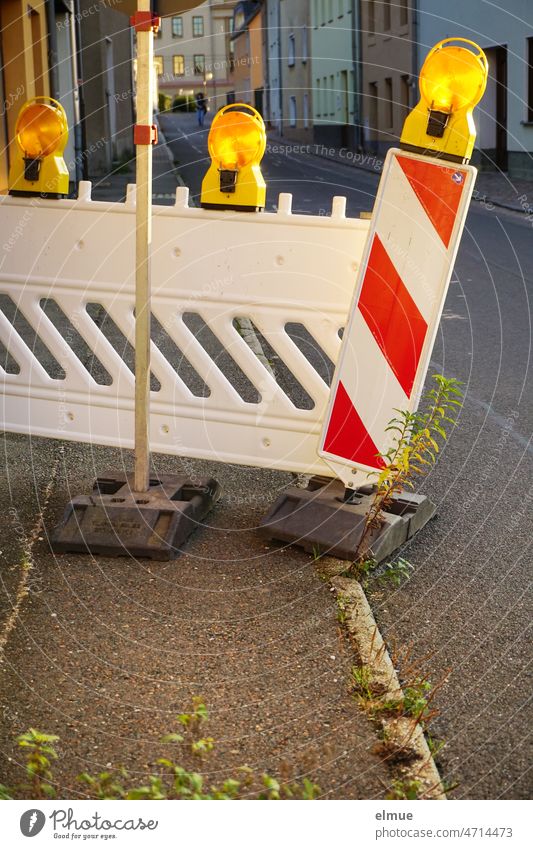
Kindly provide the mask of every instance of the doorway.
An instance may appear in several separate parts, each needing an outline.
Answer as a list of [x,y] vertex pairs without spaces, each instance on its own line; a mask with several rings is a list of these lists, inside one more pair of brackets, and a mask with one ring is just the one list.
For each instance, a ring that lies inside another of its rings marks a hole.
[[507,171],[508,165],[507,132],[507,46],[496,47],[496,150],[495,161],[498,168],[503,171]]
[[106,37],[105,41],[106,63],[106,86],[105,91],[108,115],[109,126],[108,147],[109,166],[111,169],[116,153],[116,129],[117,125],[116,112],[117,105],[115,97],[115,76],[113,50],[113,43],[111,37]]
[[482,155],[481,167],[506,171],[508,166],[507,139],[507,49],[504,45],[485,49],[489,65],[489,75],[486,92],[480,107],[476,113],[476,122],[479,132],[477,146]]

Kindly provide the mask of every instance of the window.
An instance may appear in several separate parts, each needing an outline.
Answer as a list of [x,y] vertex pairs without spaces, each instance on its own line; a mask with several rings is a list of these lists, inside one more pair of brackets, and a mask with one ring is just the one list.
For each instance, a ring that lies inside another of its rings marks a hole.
[[333,22],[334,13],[333,10],[333,0],[328,0],[328,22]]
[[322,100],[321,83],[320,79],[316,79],[316,112],[317,118],[321,117],[321,104]]
[[164,71],[163,62],[163,57],[161,56],[154,56],[154,66],[156,73],[158,77],[163,75]]
[[330,116],[334,116],[336,111],[335,96],[336,98],[335,89],[335,76],[330,74],[330,90],[329,94],[330,102]]
[[297,102],[295,96],[291,96],[289,104],[290,126],[295,128],[297,124]]
[[308,31],[307,26],[304,26],[302,33],[302,63],[305,64],[308,59]]
[[41,36],[40,13],[28,6],[28,13],[30,17],[31,24],[33,63],[33,75],[35,82],[35,95],[40,96],[44,96],[44,72],[41,47]]
[[393,127],[393,87],[392,78],[385,78],[385,123],[387,128],[390,129]]
[[203,76],[205,73],[205,54],[195,54],[193,59],[194,65],[194,74],[198,76],[199,75]]
[[296,43],[294,34],[290,34],[288,44],[288,67],[295,67],[296,57]]
[[408,23],[408,18],[409,0],[400,0],[400,25],[405,27]]
[[204,34],[204,20],[203,16],[193,16],[192,23],[193,37],[202,37]]
[[339,18],[343,16],[344,10],[344,0],[338,0],[338,16]]
[[183,18],[180,16],[173,16],[172,19],[172,38],[179,38],[183,37]]
[[375,139],[376,137],[378,114],[378,86],[376,82],[369,83],[369,128],[371,137]]
[[410,96],[409,75],[401,75],[401,102],[403,115],[401,116],[404,121],[410,110]]
[[184,55],[173,55],[173,72],[174,76],[185,76],[185,59]]
[[390,0],[384,0],[383,6],[384,22],[384,31],[390,31],[391,27],[391,4]]
[[309,96],[307,92],[303,96],[303,118],[304,128],[308,129],[309,125]]
[[375,0],[368,0],[368,27],[369,35],[374,36],[375,34]]
[[528,67],[528,82],[527,105],[527,122],[533,122],[533,37],[529,37],[527,40],[528,55],[527,53]]

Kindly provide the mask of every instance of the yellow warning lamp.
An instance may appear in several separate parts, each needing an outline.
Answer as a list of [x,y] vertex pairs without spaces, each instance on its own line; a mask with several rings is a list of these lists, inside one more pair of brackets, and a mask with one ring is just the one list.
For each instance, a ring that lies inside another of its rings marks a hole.
[[[472,41],[462,38],[449,38],[438,43],[429,53],[420,72],[419,84],[421,99],[405,121],[400,142],[401,148],[462,163],[468,162],[471,156],[476,136],[476,131],[472,115],[473,110],[485,92],[488,74],[488,62],[483,50]],[[468,46],[459,46],[457,42]]]
[[64,160],[63,155],[68,139],[68,125],[65,111],[60,103],[50,97],[36,97],[23,105],[18,116],[15,128],[16,147],[9,173],[9,192],[13,195],[34,195],[48,197],[63,197],[69,194],[69,173]]
[[259,211],[264,209],[266,200],[266,185],[259,165],[266,149],[266,134],[264,122],[259,112],[249,105],[239,103],[225,106],[218,112],[213,121],[208,138],[208,147],[212,162],[202,184],[201,203],[203,208],[230,209],[245,211]]

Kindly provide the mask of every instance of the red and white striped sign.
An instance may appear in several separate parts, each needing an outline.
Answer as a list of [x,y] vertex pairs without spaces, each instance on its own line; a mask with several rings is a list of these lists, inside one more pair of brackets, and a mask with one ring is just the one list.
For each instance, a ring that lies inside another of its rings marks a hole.
[[370,472],[379,470],[383,464],[378,455],[387,451],[391,444],[391,435],[386,429],[396,410],[415,411],[420,397],[469,204],[477,171],[472,166],[460,165],[393,149],[387,155],[377,196],[372,223],[358,276],[356,288],[342,345],[320,443],[319,453],[345,482],[355,480],[352,471]]

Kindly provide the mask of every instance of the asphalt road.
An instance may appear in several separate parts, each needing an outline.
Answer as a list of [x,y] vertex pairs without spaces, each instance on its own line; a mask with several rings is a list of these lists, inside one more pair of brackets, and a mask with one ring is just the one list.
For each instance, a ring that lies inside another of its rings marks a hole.
[[[440,457],[438,465],[420,486],[438,505],[438,517],[402,552],[416,568],[412,579],[397,590],[370,590],[370,598],[379,623],[395,652],[412,651],[413,657],[426,657],[427,676],[434,682],[449,679],[433,702],[440,713],[433,725],[433,735],[447,742],[438,759],[448,781],[459,784],[453,793],[456,798],[525,798],[531,795],[531,715],[530,704],[531,556],[533,489],[531,330],[530,299],[533,293],[533,226],[517,214],[472,204],[433,355],[432,368],[464,381],[465,399],[459,422]],[[328,215],[333,195],[346,195],[349,216],[371,209],[379,176],[348,164],[341,164],[300,152],[289,153],[274,139],[263,165],[268,187],[267,208],[274,209],[279,191],[294,193],[294,211]],[[181,181],[190,187],[192,200],[197,202],[202,177],[208,167],[206,133],[195,128],[194,117],[165,116],[160,120]]]

